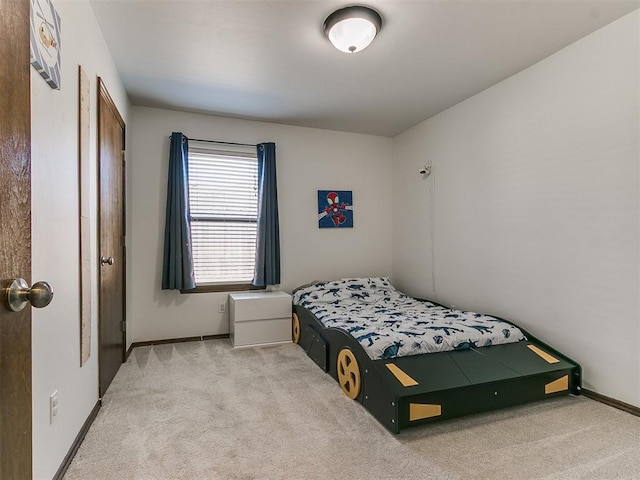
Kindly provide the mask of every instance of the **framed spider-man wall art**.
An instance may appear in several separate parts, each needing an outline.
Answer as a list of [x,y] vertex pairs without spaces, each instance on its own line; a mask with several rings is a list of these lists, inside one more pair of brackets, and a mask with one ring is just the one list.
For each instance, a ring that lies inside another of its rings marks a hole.
[[353,228],[353,200],[352,191],[328,190],[318,190],[318,218],[319,228]]

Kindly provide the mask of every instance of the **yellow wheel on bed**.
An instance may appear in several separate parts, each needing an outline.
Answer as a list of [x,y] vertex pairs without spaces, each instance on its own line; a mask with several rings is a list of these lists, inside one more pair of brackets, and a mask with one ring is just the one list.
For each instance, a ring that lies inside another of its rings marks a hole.
[[358,363],[352,351],[344,347],[339,353],[337,359],[337,370],[338,380],[342,390],[350,399],[356,399],[359,394],[361,386],[361,378]]
[[292,337],[293,343],[298,344],[300,339],[300,323],[298,317],[296,313],[293,313],[292,318]]

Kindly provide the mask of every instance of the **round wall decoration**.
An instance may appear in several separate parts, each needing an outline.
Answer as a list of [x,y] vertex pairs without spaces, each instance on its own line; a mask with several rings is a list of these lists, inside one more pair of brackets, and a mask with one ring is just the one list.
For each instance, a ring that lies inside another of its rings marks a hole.
[[51,88],[60,89],[60,61],[61,57],[60,42],[60,18],[53,5],[51,0],[31,0],[30,30],[31,63],[49,85]]

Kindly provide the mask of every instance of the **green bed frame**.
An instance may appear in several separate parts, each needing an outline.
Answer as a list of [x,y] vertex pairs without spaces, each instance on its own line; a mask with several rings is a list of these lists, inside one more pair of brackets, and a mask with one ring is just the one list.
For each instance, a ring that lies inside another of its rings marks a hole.
[[318,366],[337,380],[346,395],[359,402],[386,428],[397,435],[404,428],[479,412],[497,409],[567,394],[579,395],[581,387],[581,369],[580,365],[530,334],[520,327],[528,340],[515,343],[387,359],[372,360],[356,339],[344,330],[337,328],[327,328],[306,308],[293,305],[293,339]]

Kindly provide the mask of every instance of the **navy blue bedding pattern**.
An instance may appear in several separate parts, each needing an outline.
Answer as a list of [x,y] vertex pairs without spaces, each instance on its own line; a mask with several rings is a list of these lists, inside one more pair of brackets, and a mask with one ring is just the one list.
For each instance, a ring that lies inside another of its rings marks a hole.
[[323,324],[326,328],[335,327],[346,330],[361,344],[372,359],[391,358],[420,354],[473,348],[508,343],[513,343],[526,339],[520,329],[508,323],[488,315],[451,309],[428,302],[419,301],[400,292],[393,287],[387,277],[371,278],[354,278],[328,282],[319,282],[294,290],[293,302],[311,311]]

